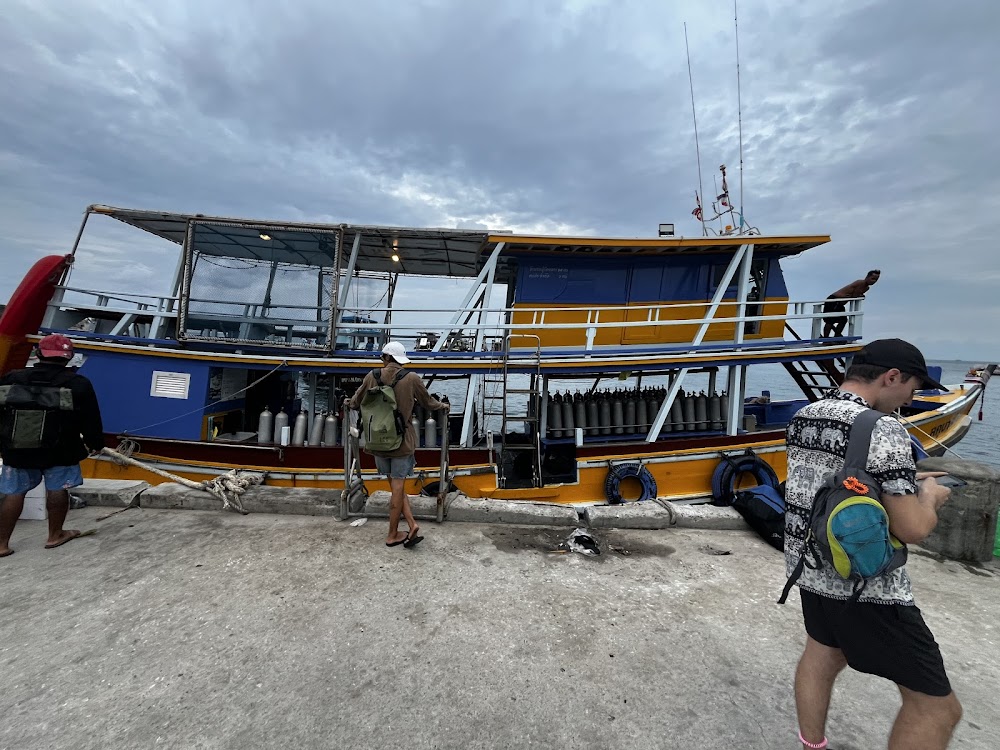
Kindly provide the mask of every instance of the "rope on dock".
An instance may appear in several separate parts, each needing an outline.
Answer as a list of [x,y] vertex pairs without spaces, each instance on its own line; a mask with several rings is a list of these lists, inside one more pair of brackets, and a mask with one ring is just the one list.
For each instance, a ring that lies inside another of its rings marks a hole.
[[266,473],[234,469],[213,479],[196,482],[181,476],[176,475],[135,459],[130,455],[135,446],[120,446],[121,451],[105,447],[101,452],[119,465],[131,465],[161,476],[191,489],[207,492],[221,500],[224,510],[231,509],[245,515],[249,513],[242,507],[241,496],[251,487],[260,485],[266,477]]

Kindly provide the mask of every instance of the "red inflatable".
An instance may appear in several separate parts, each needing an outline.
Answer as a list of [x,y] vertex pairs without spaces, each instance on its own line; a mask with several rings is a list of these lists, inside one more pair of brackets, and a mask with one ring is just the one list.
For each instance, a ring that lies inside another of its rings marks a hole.
[[32,347],[25,339],[25,335],[37,333],[42,321],[48,304],[63,273],[73,259],[71,255],[61,256],[52,255],[38,260],[27,273],[11,297],[0,319],[0,375],[26,365]]

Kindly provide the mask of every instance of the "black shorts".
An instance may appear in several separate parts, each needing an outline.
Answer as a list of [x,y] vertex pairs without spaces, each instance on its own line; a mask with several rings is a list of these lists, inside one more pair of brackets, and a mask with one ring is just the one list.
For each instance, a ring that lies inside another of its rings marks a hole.
[[886,678],[901,686],[926,695],[944,697],[952,692],[939,647],[916,606],[844,601],[818,595],[799,588],[806,630],[809,636],[824,646],[841,649],[852,669]]

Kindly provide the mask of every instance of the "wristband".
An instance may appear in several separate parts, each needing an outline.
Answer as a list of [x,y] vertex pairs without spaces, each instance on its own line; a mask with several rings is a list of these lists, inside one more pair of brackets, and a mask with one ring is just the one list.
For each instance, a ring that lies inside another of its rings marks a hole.
[[828,741],[825,736],[819,743],[812,743],[805,739],[800,730],[798,736],[799,739],[803,745],[814,750],[822,750],[827,747]]

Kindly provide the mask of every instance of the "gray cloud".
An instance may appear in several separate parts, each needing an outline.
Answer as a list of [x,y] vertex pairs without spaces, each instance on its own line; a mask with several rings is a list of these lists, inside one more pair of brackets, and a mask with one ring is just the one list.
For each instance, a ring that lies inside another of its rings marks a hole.
[[[674,221],[688,235],[700,229],[689,217],[697,182],[682,22],[688,20],[705,189],[712,194],[712,170],[725,161],[734,193],[740,183],[732,9],[696,3],[569,1],[474,3],[446,0],[406,3],[241,2],[101,3],[76,0],[55,5],[9,2],[0,26],[0,72],[6,92],[0,114],[0,213],[5,227],[0,299],[8,297],[31,258],[68,248],[84,205],[99,202],[147,208],[278,218],[442,226],[479,226],[616,235],[649,235],[658,221]],[[867,303],[866,334],[907,336],[938,356],[997,357],[1000,339],[994,325],[997,264],[992,261],[991,220],[998,201],[998,145],[990,130],[1000,114],[991,77],[1000,59],[994,40],[1000,9],[986,0],[971,0],[956,8],[933,3],[857,3],[821,8],[783,0],[746,0],[740,7],[746,212],[764,232],[831,233],[835,241],[785,265],[795,298],[820,298],[875,265],[885,272]],[[87,245],[73,282],[159,291],[173,268],[172,248],[109,230]]]

